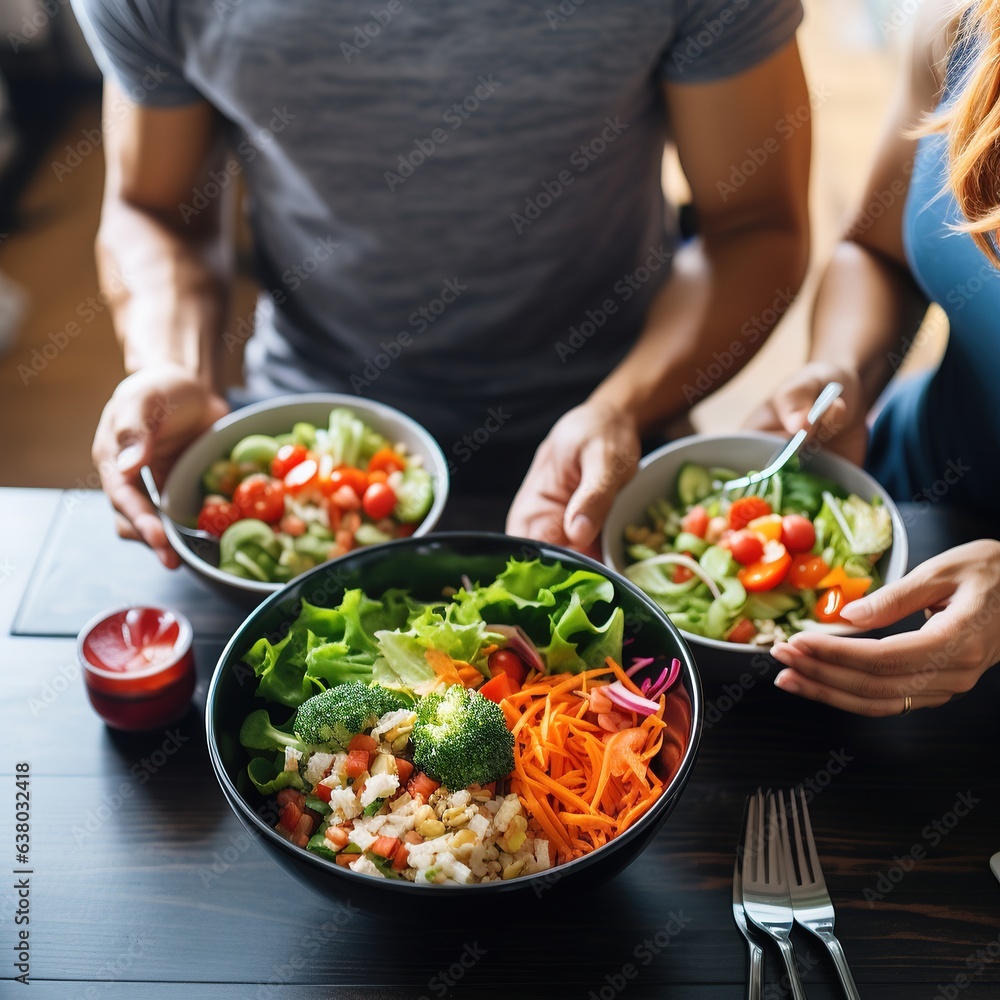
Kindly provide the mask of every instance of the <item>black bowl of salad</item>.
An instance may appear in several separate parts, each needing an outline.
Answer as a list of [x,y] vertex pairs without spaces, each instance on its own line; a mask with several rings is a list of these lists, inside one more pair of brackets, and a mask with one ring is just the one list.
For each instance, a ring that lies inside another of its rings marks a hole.
[[361,549],[300,576],[256,609],[228,643],[214,674],[207,697],[207,735],[213,769],[236,816],[277,864],[303,884],[332,898],[378,907],[399,893],[432,906],[462,897],[478,900],[535,897],[613,875],[635,860],[670,815],[691,774],[701,737],[703,708],[700,680],[691,652],[665,614],[639,588],[585,556],[557,547],[486,532],[440,533]]
[[861,469],[833,453],[815,450],[785,468],[756,490],[723,492],[721,484],[766,466],[786,440],[767,433],[747,432],[729,435],[694,435],[673,442],[644,457],[637,475],[617,496],[603,531],[603,560],[645,592],[692,643],[719,653],[756,654],[805,628],[845,635],[857,631],[839,615],[846,604],[902,577],[907,567],[908,547],[904,523],[896,504],[878,482]]
[[201,547],[192,547],[168,520],[163,523],[169,539],[185,564],[222,594],[246,606],[254,606],[298,575],[358,548],[431,531],[444,511],[449,489],[448,467],[440,448],[428,431],[403,413],[378,402],[331,393],[281,396],[242,408],[219,420],[186,450],[172,467],[160,496],[171,519],[219,537],[219,562],[210,561]]

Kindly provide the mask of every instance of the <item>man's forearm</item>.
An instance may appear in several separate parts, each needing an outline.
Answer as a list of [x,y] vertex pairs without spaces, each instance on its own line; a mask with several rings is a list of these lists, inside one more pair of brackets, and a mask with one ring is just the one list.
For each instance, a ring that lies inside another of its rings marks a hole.
[[683,249],[675,258],[673,274],[652,302],[641,337],[627,356],[593,393],[590,399],[633,415],[642,433],[685,411],[734,376],[756,352],[801,286],[807,264],[808,236],[795,229],[750,227],[706,244],[694,244]]
[[896,371],[927,311],[928,301],[906,269],[853,241],[845,240],[838,246],[821,282],[814,307],[810,359],[856,371],[860,377],[865,410],[870,408]]
[[201,232],[181,233],[155,215],[117,198],[105,202],[97,245],[98,268],[102,292],[109,301],[115,329],[123,347],[126,371],[131,372],[164,362],[176,363],[213,385],[217,371],[216,354],[226,318],[230,280],[229,254],[217,225]]

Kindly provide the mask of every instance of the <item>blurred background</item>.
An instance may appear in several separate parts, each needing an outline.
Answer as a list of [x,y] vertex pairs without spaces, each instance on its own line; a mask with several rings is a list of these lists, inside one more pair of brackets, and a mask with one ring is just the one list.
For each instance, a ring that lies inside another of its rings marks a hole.
[[[0,454],[0,485],[82,488],[100,485],[90,462],[90,444],[102,407],[123,375],[120,352],[97,284],[92,248],[100,210],[104,164],[100,133],[100,79],[76,25],[68,0],[0,0]],[[806,20],[799,37],[814,107],[813,252],[810,278],[804,291],[760,353],[732,382],[695,409],[694,422],[700,430],[731,430],[805,357],[809,303],[817,275],[859,199],[907,37],[908,23],[922,0],[805,0]],[[943,313],[931,312],[905,363],[907,371],[936,364],[948,335]],[[250,313],[255,289],[244,268],[234,292],[231,324]],[[663,168],[667,185],[680,191],[684,182],[668,157]]]

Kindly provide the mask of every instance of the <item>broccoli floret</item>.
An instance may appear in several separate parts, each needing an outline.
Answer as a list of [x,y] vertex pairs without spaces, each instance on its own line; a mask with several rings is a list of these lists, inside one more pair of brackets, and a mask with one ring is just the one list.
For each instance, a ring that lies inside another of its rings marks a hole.
[[304,753],[311,749],[293,734],[278,727],[273,724],[266,709],[260,709],[250,714],[242,725],[239,736],[240,744],[248,749],[269,750],[284,750],[287,746]]
[[421,699],[417,708],[417,719],[411,738],[414,748],[414,764],[451,790],[463,789],[474,783],[485,784],[507,776],[514,767],[513,747],[514,740],[500,707],[477,693],[469,692],[460,685],[453,685],[444,695],[430,694]]
[[309,698],[298,709],[294,726],[295,734],[309,744],[347,746],[352,737],[374,727],[383,714],[409,706],[409,700],[399,693],[377,685],[370,686],[359,680],[335,686]]

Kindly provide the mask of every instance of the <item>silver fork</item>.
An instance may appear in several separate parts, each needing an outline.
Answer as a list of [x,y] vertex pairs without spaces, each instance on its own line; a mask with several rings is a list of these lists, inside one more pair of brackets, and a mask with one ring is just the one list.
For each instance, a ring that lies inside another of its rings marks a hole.
[[742,881],[738,857],[734,865],[733,892],[733,909],[734,919],[740,931],[746,940],[749,954],[749,968],[747,996],[748,1000],[760,1000],[763,980],[763,951],[760,945],[754,940],[748,927],[742,894]]
[[794,922],[788,883],[783,870],[783,853],[774,797],[771,792],[767,792],[766,807],[763,792],[759,789],[749,802],[742,867],[742,892],[745,911],[750,920],[776,942],[783,958],[794,1000],[807,1000],[796,968],[794,953],[789,937]]
[[840,383],[830,382],[825,387],[808,412],[805,427],[800,430],[774,455],[763,470],[723,483],[720,491],[724,496],[735,491],[741,491],[741,496],[763,496],[767,491],[770,479],[778,472],[795,456],[815,430],[817,424],[832,404],[842,393],[843,387]]
[[[833,958],[847,1000],[860,1000],[860,996],[849,968],[843,948],[834,933],[835,913],[825,882],[818,856],[804,793],[800,789],[801,803],[801,822],[794,790],[789,793],[792,831],[788,828],[783,793],[778,792],[779,813],[785,861],[795,921],[821,940]],[[794,835],[795,857],[793,860],[791,844]]]

